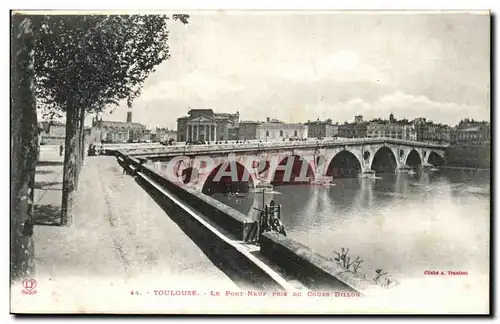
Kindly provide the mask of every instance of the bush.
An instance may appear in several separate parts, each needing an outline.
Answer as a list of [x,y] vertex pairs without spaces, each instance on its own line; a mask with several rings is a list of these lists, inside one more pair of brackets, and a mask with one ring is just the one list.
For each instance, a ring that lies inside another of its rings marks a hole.
[[[334,261],[341,267],[346,270],[354,273],[359,275],[368,281],[366,274],[359,271],[363,262],[358,255],[354,260],[349,255],[349,250],[342,247],[340,253],[334,250],[335,257],[330,259]],[[399,284],[398,281],[389,277],[387,272],[380,268],[375,270],[375,275],[372,279],[375,283],[385,288],[389,288]]]

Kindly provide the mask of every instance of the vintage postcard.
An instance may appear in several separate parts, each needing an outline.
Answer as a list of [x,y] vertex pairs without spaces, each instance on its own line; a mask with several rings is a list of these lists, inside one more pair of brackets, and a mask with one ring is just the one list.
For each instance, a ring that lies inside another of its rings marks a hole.
[[135,12],[17,11],[11,13],[11,121],[10,308],[12,313],[125,314],[490,314],[491,137],[490,112],[490,38],[491,20],[490,11],[242,11],[220,10]]

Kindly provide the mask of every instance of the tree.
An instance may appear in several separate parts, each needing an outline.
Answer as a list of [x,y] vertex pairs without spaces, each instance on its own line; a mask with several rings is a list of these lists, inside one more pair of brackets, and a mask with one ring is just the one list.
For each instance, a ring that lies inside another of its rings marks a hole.
[[34,224],[33,203],[35,173],[38,145],[37,141],[38,133],[36,108],[34,92],[33,50],[34,46],[33,39],[32,20],[28,17],[14,15],[11,20],[11,152],[11,201],[10,230],[10,265],[11,283],[24,278],[30,278],[34,271],[34,246],[32,237]]
[[[115,105],[125,99],[129,105],[139,95],[143,83],[156,66],[169,57],[167,41],[168,37],[167,22],[169,18],[163,15],[98,15],[72,16],[58,15],[41,17],[40,21],[36,46],[36,63],[37,89],[38,95],[46,101],[53,104],[66,113],[66,127],[61,224],[66,225],[71,224],[72,201],[81,162],[83,146],[82,139],[84,118],[86,113],[103,111],[108,105]],[[188,15],[174,15],[173,19],[187,24]]]

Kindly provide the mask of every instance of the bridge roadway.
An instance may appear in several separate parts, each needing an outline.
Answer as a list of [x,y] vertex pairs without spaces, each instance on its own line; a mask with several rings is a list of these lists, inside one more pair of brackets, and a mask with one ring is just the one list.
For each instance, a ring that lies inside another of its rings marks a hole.
[[447,145],[390,138],[357,138],[353,139],[310,140],[304,141],[292,141],[260,142],[241,143],[215,144],[189,145],[178,145],[158,147],[157,146],[141,147],[137,146],[132,148],[125,145],[108,148],[118,150],[130,156],[151,158],[158,157],[168,157],[182,155],[200,155],[205,154],[212,155],[217,154],[238,153],[256,151],[264,151],[296,149],[326,148],[331,147],[348,145],[387,144],[402,145],[421,148],[438,149],[444,149]]

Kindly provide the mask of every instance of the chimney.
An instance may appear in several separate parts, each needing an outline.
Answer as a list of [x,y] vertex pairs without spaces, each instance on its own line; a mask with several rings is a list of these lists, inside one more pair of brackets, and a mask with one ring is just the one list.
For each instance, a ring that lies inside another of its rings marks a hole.
[[132,123],[132,112],[127,112],[127,123]]

